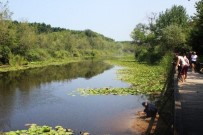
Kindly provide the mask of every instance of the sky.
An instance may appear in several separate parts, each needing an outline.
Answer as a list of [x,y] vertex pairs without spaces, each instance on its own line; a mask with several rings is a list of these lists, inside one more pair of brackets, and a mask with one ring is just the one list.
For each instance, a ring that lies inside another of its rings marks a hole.
[[130,34],[138,23],[143,23],[148,24],[148,17],[151,17],[152,13],[157,13],[164,12],[166,9],[170,9],[174,5],[182,5],[186,10],[188,15],[191,16],[196,12],[195,6],[195,2],[200,0],[8,0],[8,7],[11,12],[13,11],[12,20],[32,22],[42,23],[49,24],[53,27],[59,27],[68,29],[73,30],[84,30],[89,29],[98,33],[102,34],[107,37],[114,39],[116,41],[128,41],[132,40]]

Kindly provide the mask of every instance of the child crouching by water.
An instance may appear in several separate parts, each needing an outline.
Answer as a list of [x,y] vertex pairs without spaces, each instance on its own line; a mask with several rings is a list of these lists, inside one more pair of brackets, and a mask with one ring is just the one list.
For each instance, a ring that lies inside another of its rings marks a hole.
[[155,117],[157,113],[157,109],[155,105],[147,102],[143,102],[142,104],[144,108],[145,107],[143,111],[139,112],[138,113],[139,116],[145,116],[147,118],[151,117]]

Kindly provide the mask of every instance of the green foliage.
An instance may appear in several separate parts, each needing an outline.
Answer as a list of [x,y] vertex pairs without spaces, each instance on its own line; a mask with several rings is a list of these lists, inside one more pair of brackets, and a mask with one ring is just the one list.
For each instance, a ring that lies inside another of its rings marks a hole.
[[14,51],[15,54],[19,54],[23,56],[25,56],[27,54],[29,50],[35,48],[36,42],[37,40],[35,30],[33,27],[29,27],[29,24],[26,22],[22,22],[17,25],[16,36],[17,45]]
[[187,26],[189,26],[189,18],[184,7],[175,5],[171,7],[173,8],[168,9],[164,12],[161,12],[158,17],[159,18],[148,18],[152,21],[148,23],[150,24],[148,25],[142,24],[138,24],[131,34],[132,39],[133,38],[135,45],[141,45],[135,47],[135,58],[140,62],[145,62],[153,64],[154,63],[158,63],[161,61],[162,57],[169,53],[176,51],[183,51],[190,50],[190,48],[188,44],[189,33],[191,29],[192,28]]
[[[145,92],[138,90],[140,89],[128,88],[112,88],[108,87],[110,88],[103,88],[87,89],[81,89],[83,88],[78,89],[78,91],[82,96],[95,95],[134,95],[141,94],[143,94],[141,93],[146,94]],[[72,95],[71,93],[70,95]]]
[[186,27],[188,25],[189,17],[186,13],[186,9],[182,6],[179,6],[175,5],[173,6],[172,7],[172,8],[166,10],[166,11],[159,14],[159,18],[156,21],[156,31],[159,32],[164,28],[166,28],[168,26],[172,25],[176,25],[180,27]]
[[163,56],[163,53],[159,52],[157,52],[153,49],[151,49],[151,51],[148,55],[149,59],[145,61],[148,62],[150,64],[155,64],[159,63]]
[[75,57],[79,57],[80,55],[79,50],[75,49],[72,51],[72,56]]
[[125,55],[128,54],[133,54],[135,50],[134,46],[130,45],[124,45],[121,51],[120,52],[120,53]]
[[9,47],[7,46],[2,46],[4,45],[0,46],[0,62],[3,64],[8,64],[9,62],[9,54],[11,54],[11,51]]
[[[135,87],[135,86],[131,88],[103,88],[87,89],[78,89],[78,92],[82,95],[80,96],[96,95],[130,95],[147,94],[151,94],[160,92],[162,89],[163,88],[157,85],[154,86],[151,86],[154,88],[149,89],[149,87],[142,87],[144,86]],[[71,94],[69,95],[73,95],[75,94]]]
[[63,29],[65,28],[54,28],[44,23],[35,23],[21,22],[13,21],[9,20],[11,14],[8,9],[7,4],[0,3],[0,52],[1,52],[0,57],[0,64],[9,64],[9,54],[11,54],[10,60],[10,64],[14,66],[22,64],[18,64],[19,56],[30,62],[37,61],[46,61],[52,59],[65,59],[69,57],[94,57],[102,55],[104,56],[107,54],[112,56],[119,52],[117,45],[113,40],[95,32],[91,30],[78,31]]
[[[132,58],[128,58],[125,60],[119,60],[121,61],[115,60],[111,60],[110,62],[124,67],[125,68],[119,70],[118,73],[118,79],[119,79],[128,83],[131,84],[131,88],[106,88],[88,89],[84,89],[82,88],[77,90],[79,91],[81,95],[85,96],[90,95],[106,95],[110,94],[115,95],[130,95],[145,94],[149,94],[158,93],[162,91],[164,87],[164,83],[166,80],[167,72],[166,68],[169,68],[165,66],[162,65],[164,64],[168,65],[170,59],[167,57],[164,61],[167,63],[162,62],[161,64],[157,65],[149,65],[145,63],[141,63],[135,62]],[[72,93],[71,93],[70,95],[76,95]]]
[[30,126],[27,130],[23,130],[11,131],[5,133],[5,135],[74,135],[74,134],[73,130],[69,129],[66,129],[61,126],[56,126],[54,130],[52,127],[46,125],[42,126],[39,126],[35,124],[30,124],[32,125],[28,125]]
[[96,35],[96,33],[95,33],[89,29],[88,29],[84,31],[86,36],[89,38],[97,36]]
[[7,46],[11,49],[12,47],[15,43],[15,35],[14,30],[10,29],[10,27],[12,27],[10,23],[10,21],[5,21],[1,20],[3,21],[0,20],[0,45],[2,46],[4,46],[2,45]]
[[177,47],[184,45],[186,42],[186,36],[184,32],[183,33],[182,28],[176,25],[170,25],[166,27],[162,30],[162,34],[160,35],[162,35],[161,39],[162,43],[162,48],[164,49],[162,49],[164,52],[178,50],[175,48],[179,48]]
[[143,47],[136,47],[135,52],[135,57],[139,62],[143,62],[149,58],[146,57],[148,53],[148,48],[145,46],[141,46]]
[[147,34],[148,30],[147,31],[147,26],[144,24],[138,23],[140,24],[136,25],[136,29],[135,27],[133,31],[132,30],[131,36],[135,43],[140,44],[141,44],[145,43],[147,38]]
[[169,73],[169,71],[171,71],[173,59],[174,58],[174,54],[172,53],[166,53],[162,58],[160,61],[160,66],[163,67],[164,71],[165,69],[165,73]]
[[12,66],[21,66],[27,64],[27,62],[24,57],[20,56],[21,55],[16,55],[10,54],[9,57],[9,64]]
[[[118,53],[117,46],[115,42],[97,33],[90,30],[80,31],[74,31],[62,29],[55,30],[58,32],[56,32],[52,29],[50,25],[40,24],[36,23],[18,22],[17,21],[8,24],[8,22],[4,21],[4,24],[0,25],[0,30],[2,27],[2,31],[0,31],[0,36],[2,36],[0,43],[5,45],[1,47],[1,51],[5,50],[11,50],[8,52],[4,51],[5,55],[1,54],[0,59],[2,64],[8,63],[8,54],[11,53],[15,55],[15,56],[19,55],[25,58],[28,62],[37,61],[43,61],[51,59],[65,59],[69,57],[92,57],[109,54],[114,56],[114,53]],[[7,27],[2,26],[6,25]],[[16,64],[11,64],[14,65]]]
[[136,46],[135,53],[135,59],[139,62],[147,62],[149,64],[154,64],[159,62],[163,55],[162,51],[160,51],[160,47],[158,46],[151,47],[147,46]]
[[196,5],[196,10],[197,12],[194,17],[194,22],[193,20],[194,27],[191,33],[191,37],[190,42],[192,46],[193,50],[195,50],[198,54],[202,54],[203,46],[203,24],[202,26],[203,22],[203,0],[201,0],[197,2]]
[[37,33],[39,34],[44,33],[54,32],[58,32],[66,30],[67,29],[56,27],[51,27],[51,25],[48,25],[44,23],[40,23],[34,22],[36,23],[29,23],[29,25],[36,28],[37,29]]
[[61,50],[59,51],[55,51],[54,54],[54,58],[60,59],[64,59],[70,56],[70,54],[66,51]]
[[169,52],[178,51],[181,49],[183,49],[188,48],[187,41],[189,30],[188,31],[189,22],[189,18],[187,14],[186,15],[186,10],[184,7],[175,5],[171,8],[166,10],[166,11],[159,14],[159,18],[156,21],[155,28],[156,26],[155,33],[159,40],[159,44],[163,45],[162,46],[162,51],[165,53]]

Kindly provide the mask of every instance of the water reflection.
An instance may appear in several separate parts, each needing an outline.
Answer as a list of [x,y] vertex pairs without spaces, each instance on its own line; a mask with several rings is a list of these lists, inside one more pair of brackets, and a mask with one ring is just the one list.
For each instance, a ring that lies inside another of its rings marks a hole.
[[[69,96],[68,93],[78,88],[97,87],[129,87],[129,85],[116,79],[116,71],[121,67],[114,67],[99,61],[84,61],[86,62],[74,63],[61,66],[52,66],[19,71],[15,72],[0,73],[0,131],[6,131],[10,130],[25,129],[24,125],[27,123],[36,123],[40,125],[46,124],[52,126],[60,125],[77,130],[87,130],[94,134],[105,133],[115,133],[118,135],[121,129],[117,127],[126,127],[126,126],[113,123],[124,118],[119,115],[131,112],[134,108],[138,108],[145,97],[137,96],[90,96],[86,97],[76,96]],[[125,118],[126,122],[122,121],[123,124],[127,125],[129,118]],[[124,116],[132,117],[132,113]]]
[[0,75],[1,76],[0,83],[1,90],[12,90],[16,88],[16,87],[20,89],[21,90],[28,90],[33,88],[34,87],[38,86],[43,83],[49,83],[54,81],[71,80],[80,77],[86,78],[87,79],[92,77],[98,74],[100,74],[106,70],[107,70],[113,67],[111,66],[99,61],[95,62],[89,61],[85,61],[87,62],[73,63],[62,66],[51,66],[26,70],[14,72],[10,72],[2,73]]

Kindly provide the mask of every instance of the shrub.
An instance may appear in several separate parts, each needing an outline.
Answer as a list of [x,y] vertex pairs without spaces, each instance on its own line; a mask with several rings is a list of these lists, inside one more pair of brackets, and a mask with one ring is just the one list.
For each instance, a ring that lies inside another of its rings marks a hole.
[[59,51],[54,52],[54,57],[57,58],[63,59],[69,56],[69,53],[66,51],[61,50]]
[[9,56],[9,64],[12,66],[19,66],[27,64],[27,62],[25,58],[19,55],[15,55],[11,54]]
[[49,59],[50,59],[50,57],[49,53],[44,50],[40,49],[32,49],[31,51],[30,49],[26,55],[26,59],[29,61],[43,61]]
[[11,52],[10,48],[7,46],[0,46],[0,62],[3,64],[8,64],[9,62],[9,55]]

